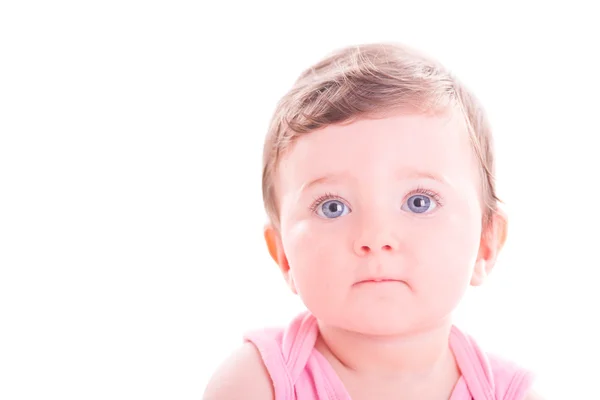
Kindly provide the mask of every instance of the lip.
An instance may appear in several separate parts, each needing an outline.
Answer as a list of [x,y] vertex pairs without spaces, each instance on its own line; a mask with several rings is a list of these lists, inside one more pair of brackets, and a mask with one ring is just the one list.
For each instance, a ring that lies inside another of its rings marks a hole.
[[388,278],[380,277],[382,278],[377,277],[379,278],[368,278],[357,282],[356,284],[369,283],[401,283],[405,284],[406,283],[402,280],[393,278]]

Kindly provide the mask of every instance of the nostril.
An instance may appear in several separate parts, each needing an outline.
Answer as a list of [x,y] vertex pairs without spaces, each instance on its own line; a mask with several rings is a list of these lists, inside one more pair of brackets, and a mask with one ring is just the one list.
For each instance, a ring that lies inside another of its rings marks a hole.
[[367,246],[361,246],[361,251],[364,253],[368,253],[370,252],[370,248]]
[[390,245],[385,245],[381,248],[384,250],[388,251],[392,249]]

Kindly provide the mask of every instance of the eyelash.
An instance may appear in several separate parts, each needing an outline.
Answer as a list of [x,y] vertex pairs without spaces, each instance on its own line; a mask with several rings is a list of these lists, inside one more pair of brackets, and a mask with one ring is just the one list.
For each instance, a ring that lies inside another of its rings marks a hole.
[[309,208],[310,211],[315,212],[316,212],[319,205],[328,200],[337,200],[341,201],[345,203],[341,197],[336,194],[328,192],[324,194],[315,198],[314,198],[313,202]]
[[407,199],[416,194],[423,194],[428,196],[435,200],[440,207],[444,205],[443,199],[441,197],[438,193],[428,189],[421,187],[416,187],[418,188],[414,190],[407,195]]
[[[406,197],[407,199],[417,194],[421,194],[426,195],[433,199],[440,207],[444,206],[444,202],[442,198],[438,193],[422,187],[418,187],[407,194]],[[348,206],[346,202],[338,195],[333,193],[328,192],[324,194],[315,198],[309,209],[311,211],[315,213],[319,205],[326,201],[331,200],[338,200],[345,203]]]

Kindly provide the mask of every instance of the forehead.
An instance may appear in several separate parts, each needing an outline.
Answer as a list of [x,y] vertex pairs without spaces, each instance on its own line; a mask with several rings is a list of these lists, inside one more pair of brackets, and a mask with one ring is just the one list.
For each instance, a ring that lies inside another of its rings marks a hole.
[[401,170],[417,170],[428,174],[442,176],[453,182],[461,183],[473,183],[478,171],[476,159],[464,119],[459,112],[454,110],[434,115],[411,113],[398,114],[379,119],[362,119],[346,125],[331,125],[317,131],[300,136],[281,160],[278,173],[278,187],[283,191],[296,189],[310,180],[318,179],[324,175],[335,175],[339,174],[361,178],[384,177]]

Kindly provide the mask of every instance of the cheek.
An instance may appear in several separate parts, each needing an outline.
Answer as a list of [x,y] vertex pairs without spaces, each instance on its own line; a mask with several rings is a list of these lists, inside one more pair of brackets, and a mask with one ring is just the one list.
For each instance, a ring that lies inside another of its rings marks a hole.
[[446,303],[452,307],[456,305],[468,287],[479,249],[481,229],[479,217],[473,213],[456,213],[445,216],[426,228],[427,232],[423,234],[428,240],[422,240],[414,246],[417,248],[420,268],[416,271],[418,275],[416,284],[425,292],[425,297],[435,303]]
[[293,277],[298,290],[305,301],[310,301],[306,297],[323,296],[336,290],[344,281],[343,267],[348,265],[346,245],[343,241],[343,235],[339,230],[320,227],[314,227],[314,222],[304,221],[296,224],[286,231],[283,244]]

